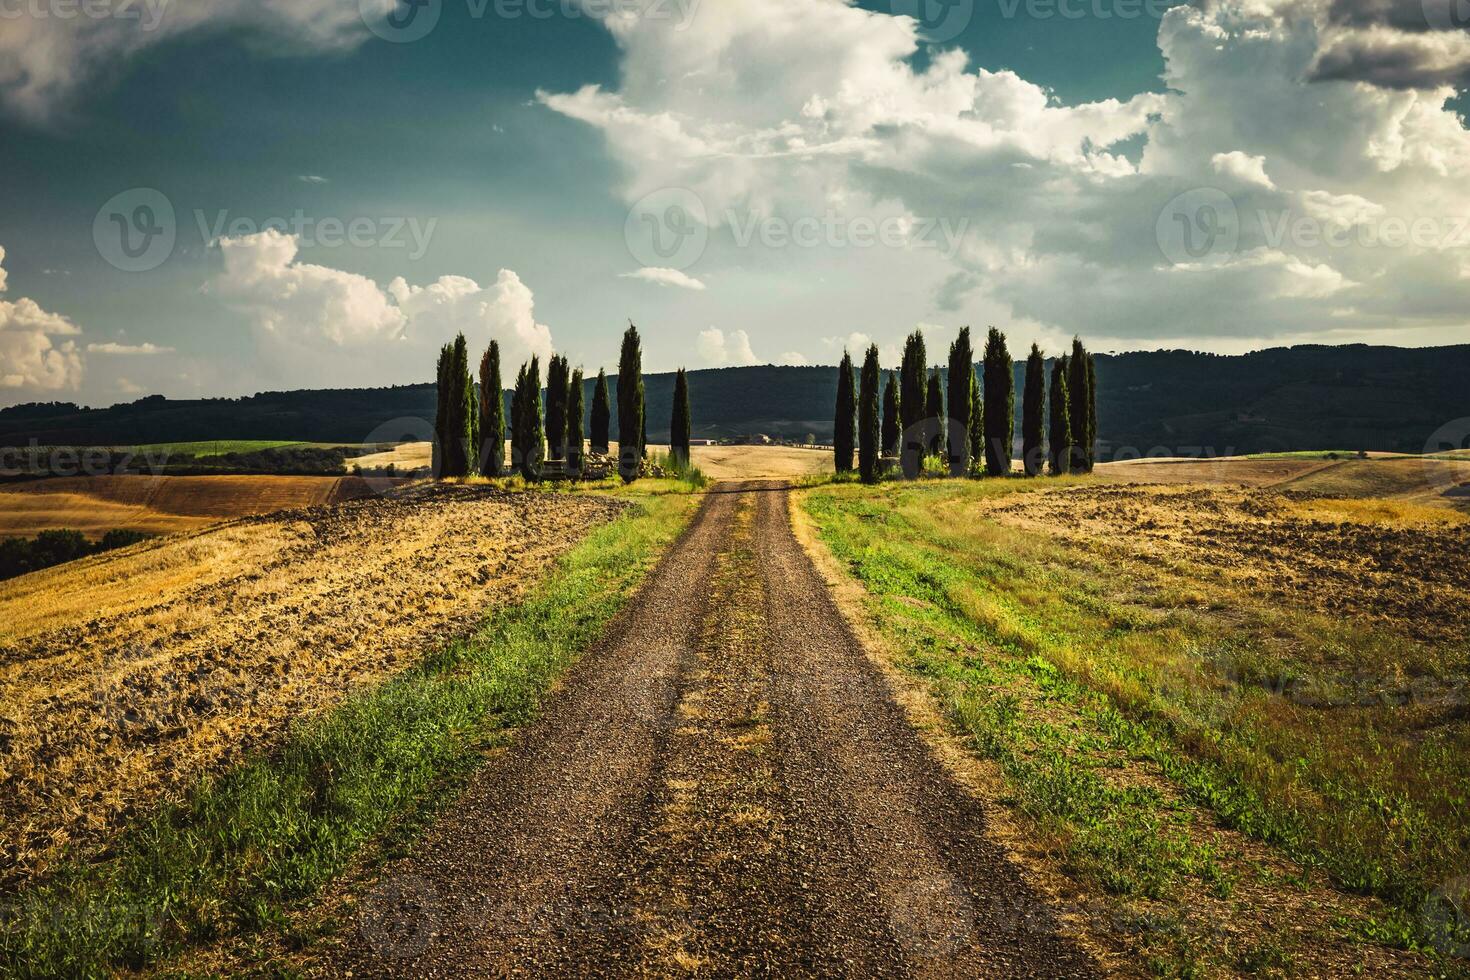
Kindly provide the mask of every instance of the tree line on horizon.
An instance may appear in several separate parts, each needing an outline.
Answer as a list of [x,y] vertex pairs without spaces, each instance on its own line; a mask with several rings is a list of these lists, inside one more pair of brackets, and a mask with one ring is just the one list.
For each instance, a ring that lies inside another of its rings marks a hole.
[[[525,480],[536,482],[545,476],[548,462],[561,473],[578,478],[585,470],[587,451],[602,456],[609,455],[612,417],[607,372],[600,368],[594,387],[590,414],[584,410],[584,371],[573,367],[565,355],[553,355],[547,363],[544,390],[539,355],[521,364],[511,394],[509,416],[505,409],[499,342],[492,340],[480,360],[477,381],[470,374],[467,342],[461,333],[441,349],[437,369],[438,386],[433,448],[433,471],[440,479],[476,475],[493,478],[519,473]],[[625,483],[637,479],[647,458],[646,398],[642,370],[641,337],[631,322],[623,337],[617,376],[618,470]],[[682,367],[677,371],[671,425],[670,455],[678,468],[689,467],[691,419],[686,373]],[[506,458],[507,431],[510,439],[510,458]]]
[[[990,327],[981,361],[982,380],[977,378],[969,327],[964,327],[950,346],[946,376],[938,365],[930,369],[922,331],[915,331],[906,339],[899,371],[890,371],[880,396],[881,372],[877,345],[869,345],[860,370],[855,370],[851,354],[845,350],[839,369],[834,430],[834,461],[839,474],[858,472],[863,482],[877,482],[883,471],[885,458],[910,456],[905,472],[920,473],[928,456],[943,460],[951,476],[1009,475],[1012,471],[1015,425],[1015,383],[1012,359],[1003,332]],[[1022,463],[1025,476],[1093,471],[1097,441],[1095,363],[1079,338],[1074,338],[1071,352],[1054,359],[1048,389],[1044,355],[1034,342],[1027,360],[1022,410]]]

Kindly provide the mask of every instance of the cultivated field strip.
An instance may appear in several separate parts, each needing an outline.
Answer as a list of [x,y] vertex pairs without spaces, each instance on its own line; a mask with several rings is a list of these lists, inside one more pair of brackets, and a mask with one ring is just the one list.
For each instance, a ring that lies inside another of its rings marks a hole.
[[272,745],[289,721],[336,704],[349,690],[414,664],[442,639],[469,626],[489,605],[513,601],[553,559],[624,505],[592,496],[507,494],[485,488],[441,486],[395,497],[260,517],[91,559],[0,585],[0,883],[13,884],[43,869],[69,845],[92,846],[125,814],[147,808],[249,750]]

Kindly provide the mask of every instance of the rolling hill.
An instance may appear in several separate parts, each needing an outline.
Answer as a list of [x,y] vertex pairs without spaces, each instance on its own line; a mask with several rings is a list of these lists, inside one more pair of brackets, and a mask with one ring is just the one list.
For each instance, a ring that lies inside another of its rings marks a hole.
[[[1307,449],[1357,449],[1423,452],[1430,435],[1447,422],[1470,416],[1470,345],[1432,348],[1309,345],[1231,356],[1185,351],[1137,352],[1097,356],[1098,399],[1103,458],[1132,452],[1178,455],[1221,455]],[[414,434],[411,424],[401,434],[382,431],[403,419],[432,419],[435,398],[432,384],[385,388],[267,392],[240,399],[170,400],[157,395],[107,408],[84,408],[68,403],[33,404],[0,410],[0,445],[126,445],[186,440],[267,439],[349,443],[387,441]],[[696,437],[728,438],[759,434],[803,440],[830,438],[836,379],[834,368],[755,366],[692,371],[689,376]],[[672,397],[673,374],[647,376],[649,439],[666,440]],[[1017,361],[1018,410],[1023,364]],[[1442,451],[1465,446],[1430,446]]]

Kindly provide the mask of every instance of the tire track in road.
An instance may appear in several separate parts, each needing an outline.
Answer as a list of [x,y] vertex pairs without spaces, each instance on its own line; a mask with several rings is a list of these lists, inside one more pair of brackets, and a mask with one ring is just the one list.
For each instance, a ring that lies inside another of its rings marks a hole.
[[359,915],[358,939],[325,972],[360,976],[1091,976],[1097,972],[985,831],[983,812],[930,755],[843,618],[791,526],[789,492],[778,483],[720,485],[599,649],[586,656],[536,722],[506,754],[486,767],[411,858],[390,869],[376,915]]

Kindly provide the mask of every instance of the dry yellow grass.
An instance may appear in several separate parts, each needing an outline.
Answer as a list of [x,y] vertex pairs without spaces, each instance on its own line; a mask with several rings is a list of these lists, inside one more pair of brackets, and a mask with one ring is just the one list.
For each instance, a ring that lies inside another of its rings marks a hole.
[[0,583],[0,883],[42,870],[70,843],[88,848],[103,837],[122,814],[189,786],[200,774],[278,739],[289,720],[335,704],[351,689],[414,663],[448,633],[461,629],[492,604],[513,600],[590,527],[612,516],[617,505],[597,495],[504,494],[485,487],[425,487],[409,495],[273,517],[248,518],[201,532],[154,541]]
[[340,502],[366,495],[367,487],[357,478],[290,476],[96,476],[34,481],[0,486],[0,536],[28,537],[47,529],[74,529],[96,539],[114,528],[161,534],[195,530],[226,519]]
[[[831,452],[782,446],[694,446],[691,451],[693,463],[711,480],[734,480],[760,478],[798,478],[832,473],[835,468]],[[392,451],[359,458],[352,462],[365,468],[382,467],[392,464],[403,470],[431,466],[431,447],[427,442],[401,445]],[[667,452],[668,446],[650,445],[649,450],[656,452]],[[612,447],[615,455],[617,442]]]

